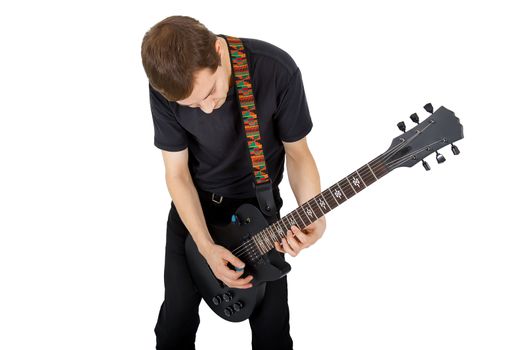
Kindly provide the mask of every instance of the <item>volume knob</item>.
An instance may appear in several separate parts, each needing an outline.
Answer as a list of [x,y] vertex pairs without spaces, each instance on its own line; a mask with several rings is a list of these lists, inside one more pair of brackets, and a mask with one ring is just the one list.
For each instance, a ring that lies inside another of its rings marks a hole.
[[231,301],[233,297],[231,293],[229,292],[227,292],[223,294],[222,297],[225,302],[227,302]]
[[241,310],[243,307],[244,306],[242,302],[240,301],[238,302],[237,302],[233,305],[233,309],[237,312]]
[[219,305],[222,301],[221,296],[219,295],[216,296],[212,298],[212,303],[215,305]]
[[231,307],[227,307],[224,309],[224,313],[226,317],[231,317],[233,315],[234,311]]

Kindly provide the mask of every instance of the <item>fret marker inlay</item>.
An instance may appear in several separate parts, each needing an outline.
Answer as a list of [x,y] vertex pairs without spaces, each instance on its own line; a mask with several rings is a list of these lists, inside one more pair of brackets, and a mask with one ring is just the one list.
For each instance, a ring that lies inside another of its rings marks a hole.
[[367,164],[367,165],[370,170],[372,174],[376,180],[377,182],[378,179],[372,169],[368,163]]

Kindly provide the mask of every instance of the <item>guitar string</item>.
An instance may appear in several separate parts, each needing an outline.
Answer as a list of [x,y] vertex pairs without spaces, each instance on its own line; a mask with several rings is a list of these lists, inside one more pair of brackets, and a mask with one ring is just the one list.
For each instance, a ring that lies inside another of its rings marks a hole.
[[[256,249],[261,255],[262,253],[258,243],[256,242],[256,238],[252,237],[231,252],[239,257],[247,255],[251,262],[253,255],[255,255],[258,259]],[[392,149],[386,152],[372,161],[371,162],[371,168],[377,167],[380,163],[390,158],[396,152],[407,144],[414,138],[418,136],[416,133],[411,139],[403,141]],[[369,172],[369,174],[365,175],[365,179],[362,180],[366,182],[374,179],[374,174]],[[343,183],[344,190],[342,187],[343,191],[350,190],[351,185],[349,185],[347,181]],[[273,223],[261,231],[262,232],[270,228],[271,231],[274,232],[270,227],[276,225]],[[303,217],[302,214],[298,214],[302,221]],[[278,220],[281,221],[291,213]],[[322,216],[325,216],[321,208]],[[264,248],[267,248],[263,241]],[[337,204],[337,199],[336,201],[334,197],[334,199]],[[255,236],[260,235],[257,233]],[[311,199],[307,201],[308,203]]]
[[[261,258],[263,254],[260,247],[258,243],[254,241],[253,237],[236,249],[243,248],[239,251],[234,253],[233,254],[245,261],[254,262]],[[344,184],[342,186],[343,191],[351,190],[349,189],[353,188],[347,182]],[[362,181],[369,181],[374,179],[373,175],[371,176],[365,176]],[[326,214],[322,209],[319,210],[323,215],[318,216],[316,220],[312,221],[313,223]],[[268,248],[268,245],[264,244],[265,240],[261,238],[262,249]],[[278,220],[283,220],[288,214]],[[266,228],[270,227],[275,225],[275,222]],[[361,189],[357,194],[362,191]],[[338,202],[334,199],[336,203]]]
[[397,164],[394,166],[396,166],[403,163],[410,158],[415,154],[420,153],[421,151],[438,143],[443,142],[443,140],[439,140],[441,141],[437,141],[429,145],[423,147],[406,155],[399,159],[393,161],[389,163],[386,164],[389,166],[395,164]]
[[[244,243],[239,246],[231,252],[239,257],[247,254],[252,255],[250,251],[254,252],[254,249],[260,250],[257,243],[252,237]],[[377,167],[381,163],[388,159],[406,144],[412,140],[405,140],[390,150],[375,159],[369,164],[372,168]],[[365,178],[369,181],[374,178],[374,174],[368,174]],[[344,182],[342,187],[349,187],[342,190],[350,189],[348,182]],[[272,224],[268,226],[272,226],[276,223],[272,223]],[[298,215],[303,219],[302,218],[301,214]],[[365,179],[362,180],[366,183]],[[307,201],[308,203],[311,199]],[[289,215],[288,213],[285,217]],[[282,220],[283,218],[278,220]]]
[[[414,154],[418,153],[422,150],[433,145],[442,141],[437,141],[420,149],[389,163],[384,163],[386,159],[387,160],[397,152],[398,150],[407,145],[414,139],[422,134],[424,130],[431,126],[434,123],[429,123],[428,125],[418,132],[417,132],[407,140],[404,140],[389,151],[386,152],[369,163],[371,169],[377,166],[381,162],[388,166],[392,164],[400,164],[404,162],[410,158]],[[231,252],[239,257],[248,255],[248,258],[252,261],[253,256],[258,259],[255,249],[256,247],[258,252],[262,254],[259,244],[255,241],[256,238],[252,237],[244,243],[239,246]],[[373,180],[375,178],[374,173],[370,172],[369,175],[365,175],[366,180]],[[292,220],[296,221],[293,217],[293,210],[278,221],[282,221],[286,217],[292,213]],[[258,235],[265,230],[269,229],[271,226],[275,226],[275,222],[266,228],[262,230],[254,236]],[[267,247],[264,240],[261,238],[265,251]],[[304,222],[302,214],[297,213],[300,219]],[[343,183],[343,187],[348,187],[348,181]],[[337,201],[334,196],[334,200],[337,205],[339,205],[338,201]],[[326,215],[321,208],[322,216]],[[336,183],[340,186],[339,182],[343,180],[341,180]],[[362,178],[365,183],[366,184],[365,179]],[[270,229],[272,233],[273,233],[273,229]],[[371,173],[372,177],[369,177]],[[307,201],[309,203],[311,199]],[[346,190],[341,187],[344,191]],[[358,168],[357,172],[360,170]]]
[[[267,248],[272,249],[271,243],[259,236],[262,234],[258,233],[256,235],[236,249],[234,253],[240,257],[245,257],[250,261],[254,261],[260,258]],[[371,168],[376,168],[379,163],[385,159],[389,159],[395,151],[387,153],[385,155],[378,157],[375,161],[371,162],[372,164]],[[342,180],[337,183],[345,193],[352,187],[348,180],[341,185],[340,183]],[[375,178],[374,173],[370,172],[366,175],[363,174],[364,178],[362,178],[365,183],[369,182]],[[269,230],[274,233],[274,227],[276,227],[276,223],[273,223],[261,231]],[[283,222],[284,218],[291,214],[293,221],[296,222],[292,211],[279,220]],[[401,158],[401,162],[411,157],[414,152]],[[329,190],[334,200],[335,204],[339,205],[340,204]],[[304,224],[303,215],[298,212],[297,213]],[[320,208],[319,208],[324,217],[326,213]],[[284,227],[288,229],[286,223]],[[399,145],[402,147],[404,142]],[[377,168],[375,172],[379,172]],[[270,240],[274,242],[274,239]],[[399,161],[394,161],[394,163]],[[310,222],[313,222],[309,219]]]
[[[260,250],[258,246],[260,245],[253,239],[257,239],[253,237],[251,237],[251,238],[241,245],[233,250],[232,253],[235,255],[239,254],[239,255],[251,250],[252,252],[256,246],[258,250]],[[378,164],[372,164],[372,168],[376,166],[380,163],[379,159],[374,162]],[[368,181],[372,179],[373,179],[373,174],[372,177],[371,178],[368,174],[367,179]],[[344,187],[349,186],[347,182],[346,181],[343,185]],[[279,219],[280,222],[284,217],[286,217],[288,214]],[[275,222],[270,225],[268,226],[275,226]],[[308,202],[313,199],[313,198],[307,201]],[[299,214],[301,218],[302,218],[301,214]],[[346,188],[349,189],[351,188]],[[258,234],[254,235],[255,236]]]

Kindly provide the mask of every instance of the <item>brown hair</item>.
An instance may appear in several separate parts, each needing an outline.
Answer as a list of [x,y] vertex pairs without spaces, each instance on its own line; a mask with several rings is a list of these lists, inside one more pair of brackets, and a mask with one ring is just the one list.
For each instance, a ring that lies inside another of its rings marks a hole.
[[194,74],[201,69],[210,68],[214,74],[220,62],[220,57],[215,48],[217,36],[208,30],[205,26],[195,19],[187,16],[170,16],[153,26],[144,36],[141,48],[142,63],[151,86],[169,100],[174,101],[184,99],[191,95],[194,84]]

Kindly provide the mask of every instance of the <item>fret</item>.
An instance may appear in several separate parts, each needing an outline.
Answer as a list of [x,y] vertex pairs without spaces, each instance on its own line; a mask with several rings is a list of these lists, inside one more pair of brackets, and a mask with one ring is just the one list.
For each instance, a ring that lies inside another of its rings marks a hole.
[[348,176],[346,177],[345,178],[350,185],[350,186],[354,192],[354,194],[357,194],[357,192],[353,186],[351,182],[348,178]]
[[[251,239],[254,244],[255,244],[254,246],[252,245],[251,253],[252,252],[254,252],[255,248],[259,249],[257,241],[255,237],[256,236],[252,236]],[[248,254],[251,256],[252,254],[253,253]]]
[[[318,206],[321,210],[323,213],[323,215],[329,211],[331,210],[324,210],[323,209],[326,209],[326,205],[330,209],[330,208],[327,203],[325,198],[324,197],[322,191],[318,196],[314,197],[316,198],[316,202]],[[320,194],[321,198],[317,198]],[[320,208],[322,207],[322,209]]]
[[344,190],[342,188],[339,183],[341,181],[337,182],[337,185],[347,200],[349,199],[346,194]]
[[365,164],[367,165],[370,170],[370,171],[376,180],[377,181],[378,179],[375,174],[371,167],[370,167],[369,163]]
[[270,231],[272,235],[274,242],[278,242],[280,241],[280,237],[277,234],[273,229],[270,229]]
[[284,232],[285,232],[280,224],[280,220],[278,221],[277,221],[275,225],[279,228],[277,228],[277,233],[279,234],[279,238],[281,239],[285,236]]
[[328,191],[327,190],[323,191],[320,193],[325,202],[329,209],[329,211],[332,210],[331,205],[330,207],[329,202],[324,195],[325,191],[326,192]]
[[[316,205],[319,211],[322,215],[321,216],[325,215],[324,214],[324,213],[320,206],[319,205],[318,201],[317,196],[316,196],[312,198],[313,201]],[[319,217],[319,215],[317,215],[315,216]],[[317,214],[317,212],[315,213]]]
[[290,224],[289,230],[290,229],[291,231],[291,227],[294,225],[297,225],[295,219],[294,220],[293,215],[290,215],[287,219]]
[[288,225],[290,226],[285,226],[287,232],[291,227],[293,225],[291,224],[289,219],[287,214],[283,219],[286,218],[286,221],[288,221]]
[[314,202],[322,215],[319,216],[323,216],[325,213],[322,208],[321,209],[320,203],[324,203],[324,200],[322,199],[319,200],[320,193],[313,198],[314,200]]
[[286,218],[290,224],[290,228],[289,229],[291,230],[293,225],[297,226],[297,220],[296,222],[293,216],[293,211],[288,214],[292,217],[291,221],[290,218]]
[[364,183],[368,186],[376,181],[374,179],[375,176],[371,170],[369,170],[368,164],[359,169],[360,172],[362,177],[367,179],[367,183]]
[[311,215],[309,216],[314,216],[316,220],[319,218],[318,212],[316,211],[310,202],[315,201],[314,198],[312,198],[306,202],[308,205],[310,212],[311,210]]
[[[310,200],[305,203],[308,205],[309,209],[307,210],[307,214],[309,210],[310,212],[311,213],[307,215],[314,216],[315,216],[315,217],[317,221],[318,217],[315,212],[311,206],[309,202],[310,202]],[[315,221],[314,219],[312,222]]]
[[273,229],[272,231],[269,225],[267,228],[263,229],[264,234],[268,236],[271,240],[275,242],[276,237],[273,231]]
[[264,240],[268,245],[268,249],[271,249],[273,245],[268,236],[266,235],[262,235],[264,239]]
[[[328,188],[320,193],[322,194],[322,195],[325,200],[327,205],[328,205],[329,209],[330,210],[331,210],[339,205],[333,194],[330,190],[330,188]],[[328,196],[328,193],[330,193],[330,196]]]
[[[308,215],[304,208],[304,204],[299,207],[303,210],[303,212],[310,222],[310,224],[313,222]],[[311,212],[311,209],[307,209],[310,210]]]
[[283,230],[283,225],[281,225],[282,221],[282,219],[277,221],[276,220],[276,225],[279,226],[278,232],[280,232],[278,233],[284,232],[286,231],[286,227],[285,226]]
[[255,236],[259,245],[261,249],[261,253],[265,253],[264,252],[266,248],[265,244],[263,240],[262,235],[258,234],[255,235]]
[[267,244],[267,249],[268,251],[272,249],[273,247],[273,243],[269,236],[267,235],[263,235],[264,237],[264,239]]
[[273,247],[273,241],[271,237],[266,234],[266,235],[263,236],[265,237],[267,242],[268,242],[268,250],[271,250]]
[[262,243],[264,247],[264,251],[263,252],[268,248],[268,243],[266,239],[266,236],[264,235],[258,235],[260,240]]
[[[314,196],[315,202],[321,213],[324,217],[324,214],[329,212],[322,209],[326,209],[326,206],[327,207],[321,191],[315,198]],[[322,203],[324,203],[324,204],[321,208]]]
[[261,254],[262,254],[263,250],[262,252],[261,246],[260,237],[257,235],[252,236],[254,237],[254,242],[255,242],[258,249]]
[[[298,215],[300,219],[303,224],[303,228],[307,226],[302,218],[301,214],[298,212],[297,211],[297,215]],[[297,210],[294,210],[295,213]]]
[[332,192],[332,188],[334,185],[330,187],[329,188],[330,192],[334,198],[336,202],[337,205],[341,204],[343,202],[339,202],[337,199],[337,198],[341,199],[342,197],[342,196],[339,190],[336,190],[334,195],[334,192]]
[[[361,185],[361,180],[355,176],[358,174],[355,172],[351,174],[352,178],[351,180],[351,184],[356,192],[356,193],[361,191],[363,189]],[[356,186],[358,188],[359,190],[356,190]]]
[[365,186],[366,189],[367,185],[366,183],[361,176],[358,171],[357,169],[356,172],[359,177]]

